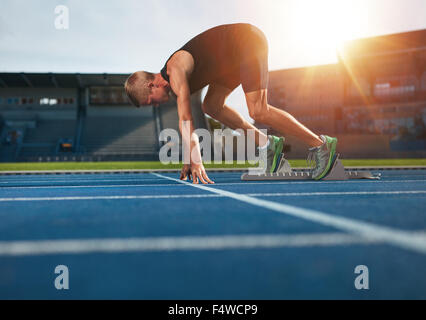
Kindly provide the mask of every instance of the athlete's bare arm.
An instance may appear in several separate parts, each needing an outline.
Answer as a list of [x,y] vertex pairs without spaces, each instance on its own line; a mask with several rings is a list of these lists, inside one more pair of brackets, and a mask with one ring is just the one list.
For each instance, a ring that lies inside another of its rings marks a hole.
[[198,137],[194,134],[194,130],[190,99],[190,91],[188,83],[188,78],[194,67],[194,61],[191,55],[185,51],[179,51],[172,56],[167,65],[167,70],[170,80],[170,84],[171,88],[177,97],[177,106],[178,110],[179,124],[184,146],[190,146],[189,151],[188,148],[183,147],[183,153],[190,153],[185,155],[187,160],[190,154],[190,164],[185,164],[182,169],[180,178],[185,179],[192,176],[193,183],[198,183],[198,180],[205,184],[209,183],[213,183],[207,175],[201,160],[201,155],[198,141]]

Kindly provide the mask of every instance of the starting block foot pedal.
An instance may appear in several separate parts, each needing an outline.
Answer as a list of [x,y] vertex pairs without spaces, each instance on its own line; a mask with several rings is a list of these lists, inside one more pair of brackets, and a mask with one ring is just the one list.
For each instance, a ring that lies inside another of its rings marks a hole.
[[[290,163],[283,157],[281,157],[279,166],[277,172],[270,173],[251,171],[242,174],[241,180],[246,181],[264,181],[277,180],[282,181],[305,180],[312,180],[310,170],[306,169],[292,169]],[[337,154],[335,160],[327,175],[320,180],[332,180],[365,179],[380,179],[380,174],[374,175],[369,171],[354,171],[346,170],[340,160]]]
[[324,180],[345,180],[349,179],[347,175],[346,174],[345,169],[343,165],[339,159],[339,155],[336,155],[336,157],[329,171],[326,176],[321,179]]

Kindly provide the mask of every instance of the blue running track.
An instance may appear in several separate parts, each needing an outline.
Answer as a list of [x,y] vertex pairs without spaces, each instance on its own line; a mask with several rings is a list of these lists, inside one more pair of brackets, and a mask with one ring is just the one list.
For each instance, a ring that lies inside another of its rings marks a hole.
[[[242,182],[238,172],[212,172],[208,175],[217,183],[201,188],[177,181],[177,173],[22,175],[0,176],[0,299],[391,299],[426,299],[426,170],[382,171],[382,180],[272,182]],[[66,265],[69,271],[69,290],[57,290],[54,285],[57,265]],[[356,290],[354,283],[357,275],[353,272],[358,264],[368,267],[368,289]]]

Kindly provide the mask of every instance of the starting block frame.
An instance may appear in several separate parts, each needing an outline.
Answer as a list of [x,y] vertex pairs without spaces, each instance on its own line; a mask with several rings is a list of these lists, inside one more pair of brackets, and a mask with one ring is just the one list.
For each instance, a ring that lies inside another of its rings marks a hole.
[[[246,181],[254,181],[277,180],[281,181],[286,180],[290,181],[297,180],[312,180],[310,169],[292,169],[290,163],[282,156],[277,172],[273,173],[256,172],[255,170],[241,174],[241,180]],[[338,154],[335,160],[327,175],[320,180],[337,180],[360,179],[380,179],[380,174],[374,175],[370,171],[366,170],[352,171],[354,170],[346,170],[340,160]]]

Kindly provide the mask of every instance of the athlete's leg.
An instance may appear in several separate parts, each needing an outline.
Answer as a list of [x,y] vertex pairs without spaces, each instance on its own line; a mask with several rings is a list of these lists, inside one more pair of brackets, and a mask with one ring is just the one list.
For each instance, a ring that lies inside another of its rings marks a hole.
[[272,106],[267,103],[267,89],[261,89],[256,91],[246,92],[245,95],[250,116],[257,122],[262,123],[269,126],[285,135],[291,135],[305,142],[309,147],[316,147],[322,145],[323,142],[319,136],[314,133],[298,121],[290,114],[282,110]]
[[[294,136],[307,144],[310,148],[310,152],[315,159],[315,167],[312,171],[312,178],[317,179],[323,178],[327,173],[335,158],[337,139],[332,137],[324,136],[320,137],[304,126],[291,115],[283,110],[274,107],[268,104],[267,99],[268,78],[269,74],[268,69],[268,47],[266,38],[260,30],[254,30],[253,33],[252,41],[247,41],[249,50],[244,52],[254,52],[254,54],[243,56],[240,66],[240,77],[250,115],[256,121],[265,124],[282,133]],[[281,147],[282,143],[274,144],[267,149],[274,149],[269,153],[273,154],[275,159],[279,150],[276,146]],[[271,172],[274,168],[274,162],[272,162]]]
[[336,147],[337,143],[337,139],[323,135],[319,137],[299,122],[292,116],[288,113],[272,106],[267,103],[267,89],[246,92],[246,98],[250,115],[256,121],[268,125],[277,130],[283,133],[291,135],[296,137],[303,141],[310,146],[311,157],[315,159],[315,164],[312,171],[312,178],[318,180],[324,177],[328,172],[335,160]]
[[267,141],[267,137],[253,125],[247,121],[235,110],[225,104],[225,100],[233,90],[216,84],[211,84],[202,105],[202,108],[205,113],[234,130],[239,129],[243,129],[247,137],[247,130],[251,129],[255,131],[255,141],[256,145],[265,145]]
[[272,106],[267,103],[267,93],[269,73],[268,62],[268,43],[266,38],[262,31],[253,26],[245,42],[245,53],[248,54],[242,56],[240,66],[240,79],[245,94],[250,116],[256,121],[269,126],[282,133],[294,136],[305,142],[309,146],[314,147],[322,144],[322,140],[288,113]]

